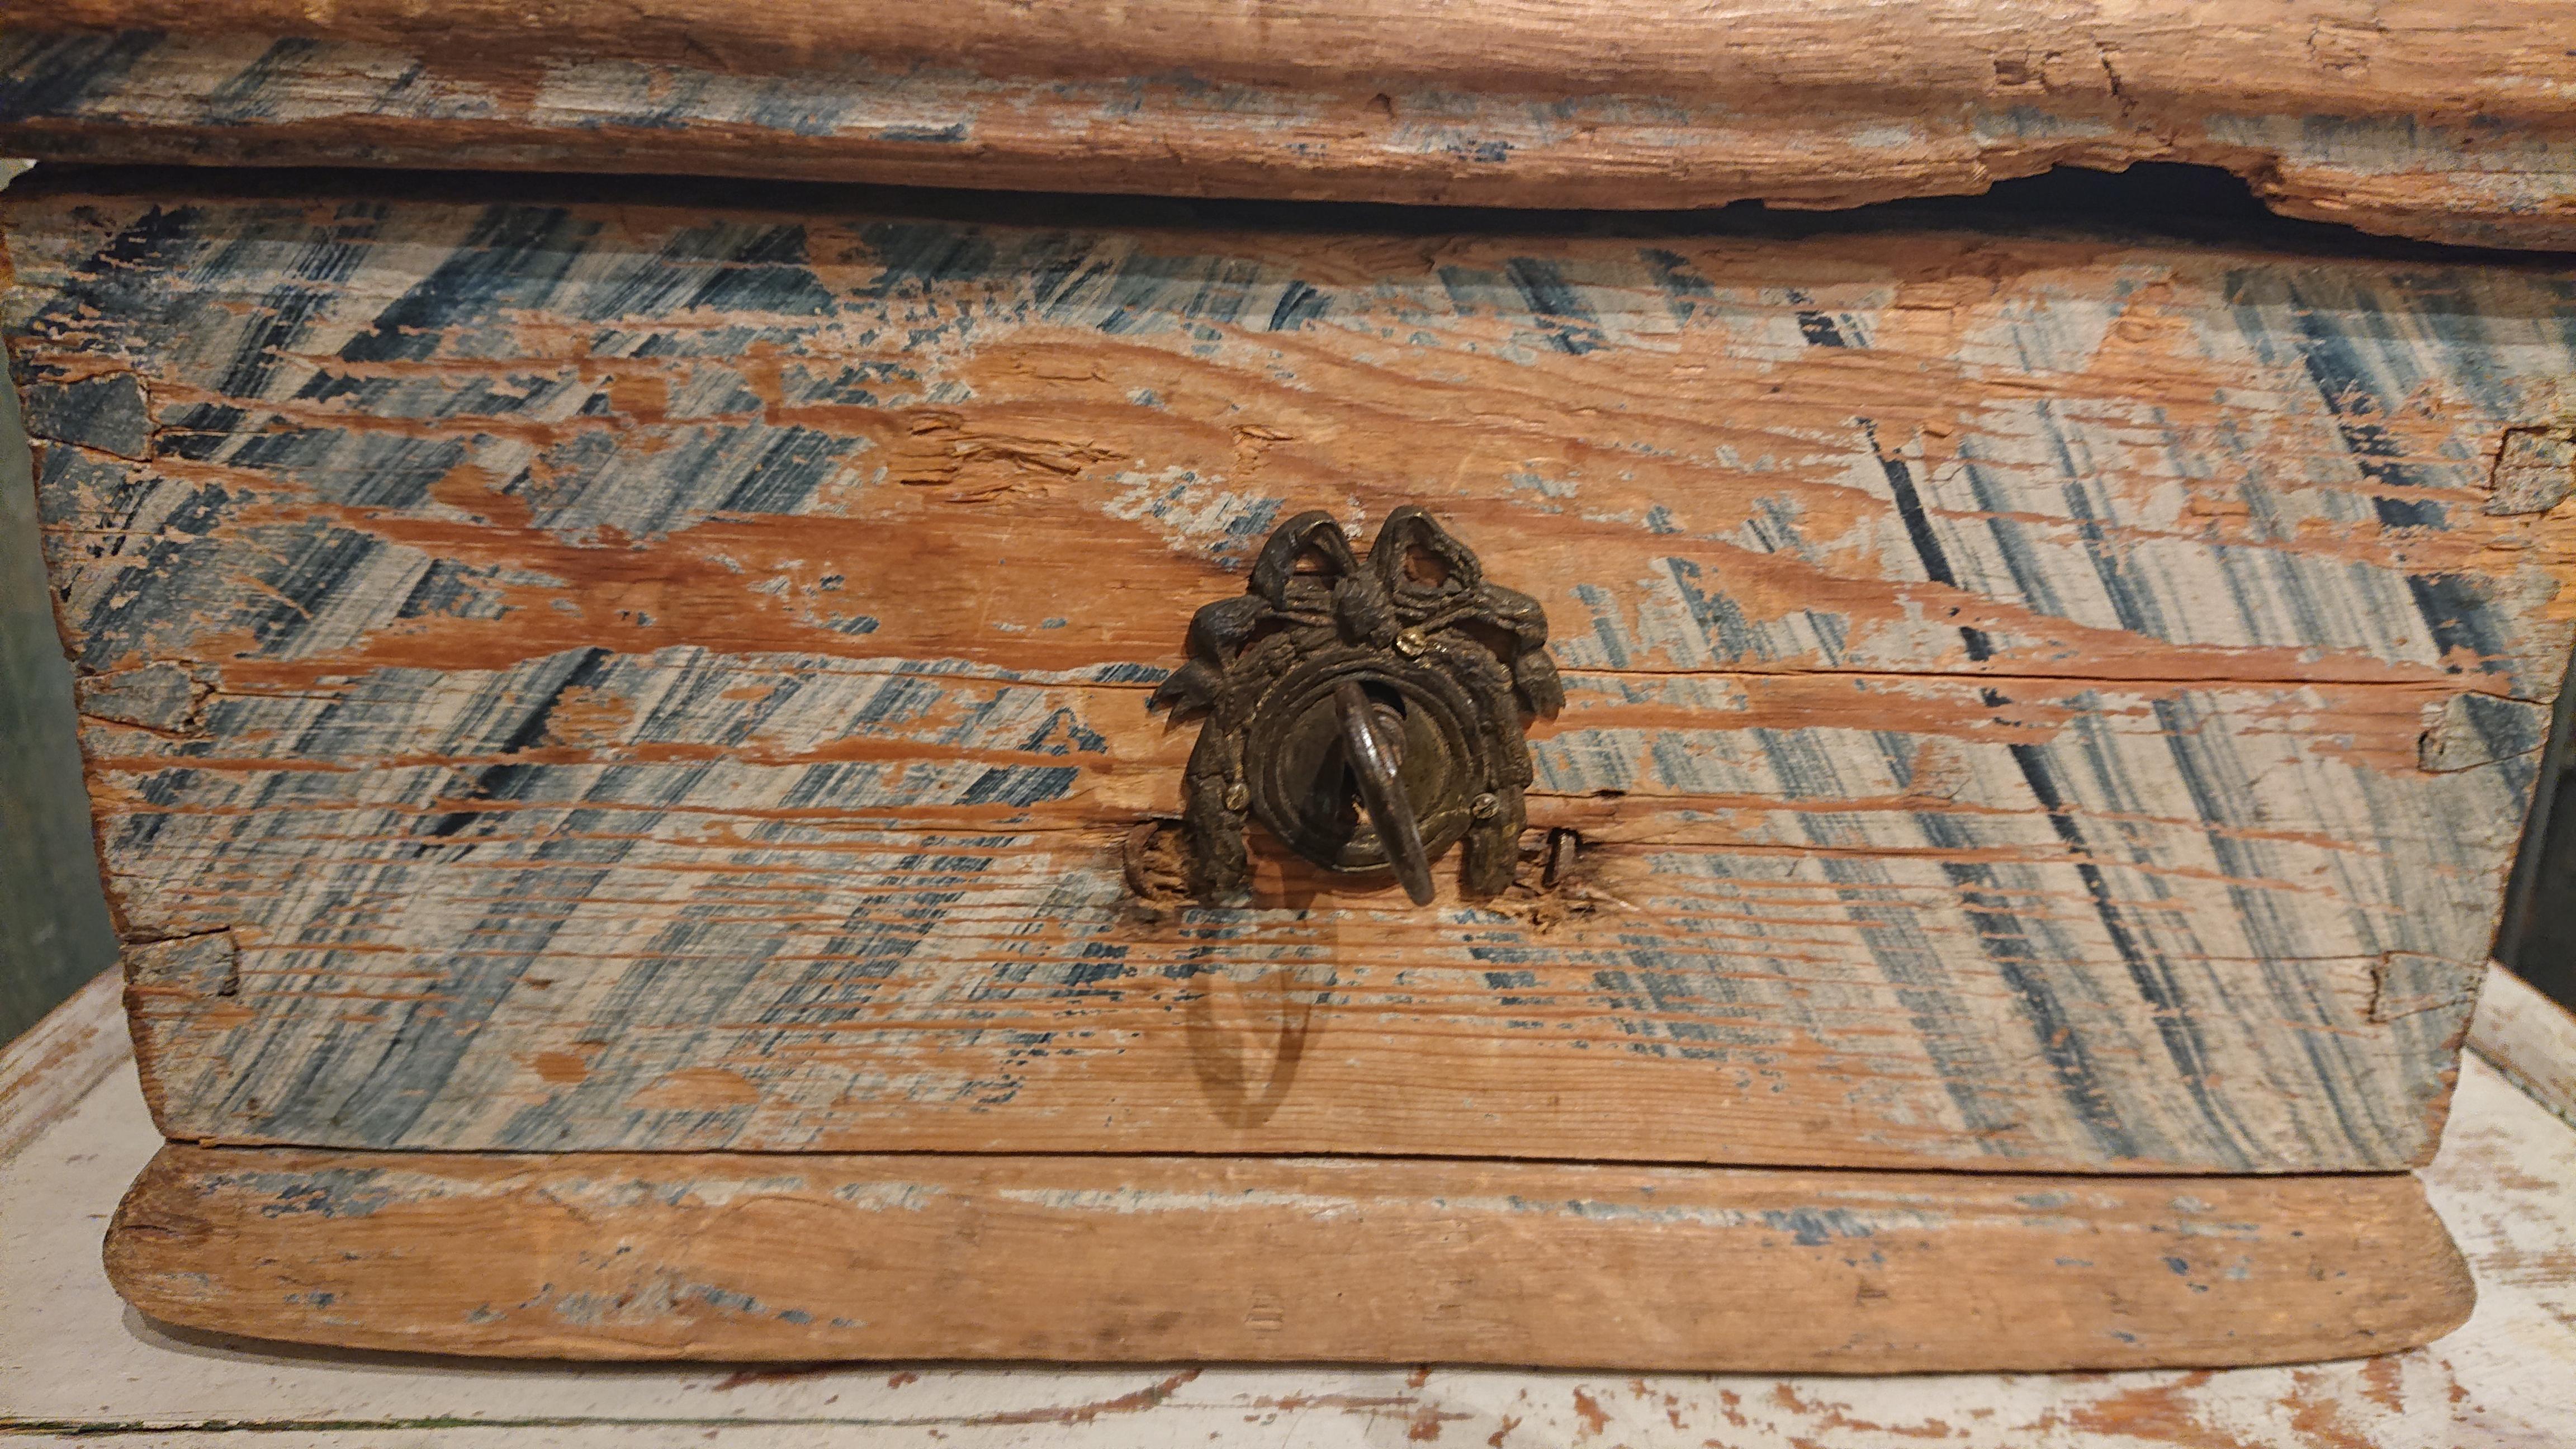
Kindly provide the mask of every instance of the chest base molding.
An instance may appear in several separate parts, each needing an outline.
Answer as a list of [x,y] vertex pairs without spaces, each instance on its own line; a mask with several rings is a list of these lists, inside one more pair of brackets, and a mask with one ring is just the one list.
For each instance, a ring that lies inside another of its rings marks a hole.
[[786,1360],[1353,1361],[1779,1372],[2047,1371],[2298,1362],[2392,1352],[2435,1339],[2466,1320],[2474,1294],[2465,1266],[2412,1174],[2104,1178],[1324,1157],[386,1153],[171,1145],[161,1151],[123,1201],[106,1243],[116,1289],[151,1317],[192,1329],[353,1348],[572,1359]]

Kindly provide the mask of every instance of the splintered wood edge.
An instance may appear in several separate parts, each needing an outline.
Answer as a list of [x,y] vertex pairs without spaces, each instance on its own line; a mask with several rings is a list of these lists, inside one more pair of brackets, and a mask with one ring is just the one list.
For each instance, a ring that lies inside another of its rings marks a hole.
[[2412,1175],[2106,1178],[1979,1174],[1696,1169],[1408,1159],[1067,1156],[375,1153],[172,1146],[161,1150],[123,1201],[106,1240],[107,1271],[118,1292],[148,1316],[191,1329],[362,1349],[544,1358],[762,1360],[1364,1361],[1759,1372],[2049,1371],[2298,1362],[2390,1352],[2426,1343],[2465,1322],[2475,1295],[2466,1267]]
[[2085,7],[2044,0],[1817,0],[1798,6],[1731,0],[1680,17],[1650,0],[1574,0],[1491,8],[1424,0],[1321,0],[1288,8],[1242,0],[1137,0],[1127,5],[961,0],[931,12],[834,0],[568,0],[535,8],[512,0],[230,0],[0,0],[23,103],[0,127],[0,147],[54,160],[665,172],[970,187],[1537,207],[1674,208],[1754,199],[1805,209],[1985,191],[1993,182],[2068,165],[2113,170],[2157,160],[2225,167],[2280,214],[2435,241],[2544,249],[2576,245],[2566,148],[2576,123],[2562,97],[2576,25],[2550,0],[2305,0],[2264,8],[2197,0]]

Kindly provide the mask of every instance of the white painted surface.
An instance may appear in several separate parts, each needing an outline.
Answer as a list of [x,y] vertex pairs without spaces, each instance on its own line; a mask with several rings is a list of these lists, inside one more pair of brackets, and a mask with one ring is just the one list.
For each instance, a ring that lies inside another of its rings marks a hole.
[[122,975],[113,968],[96,976],[21,1035],[0,1048],[0,1161],[40,1138],[48,1127],[77,1109],[100,1080],[132,1057],[122,1009]]
[[2524,980],[2499,969],[2489,970],[2472,1021],[2468,1045],[2523,1090],[2570,1123],[2576,1125],[2576,1017]]
[[1724,1449],[1882,1449],[1892,1443],[2027,1449],[2202,1445],[2564,1449],[2576,1424],[2576,1134],[2476,1058],[2466,1062],[2453,1123],[2427,1183],[2478,1275],[2481,1304],[2467,1328],[2427,1348],[2377,1361],[2221,1372],[1831,1379],[1328,1368],[1084,1369],[870,1365],[808,1371],[485,1363],[277,1348],[155,1329],[114,1299],[97,1264],[101,1234],[118,1195],[157,1144],[128,1066],[0,1170],[0,1429],[16,1444],[124,1442],[236,1448],[253,1426],[261,1449],[473,1449],[937,1443],[979,1449],[1026,1444],[1105,1449],[1192,1445],[1720,1446]]

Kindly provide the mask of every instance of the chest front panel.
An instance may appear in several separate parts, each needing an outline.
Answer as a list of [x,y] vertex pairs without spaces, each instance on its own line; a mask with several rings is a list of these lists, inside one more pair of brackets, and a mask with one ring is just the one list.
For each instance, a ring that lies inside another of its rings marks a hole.
[[[403,1148],[1340,1152],[2135,1171],[2389,1169],[2428,1157],[2570,640],[2576,291],[2553,273],[1927,234],[1800,241],[1111,232],[614,206],[44,196],[14,207],[7,336],[36,439],[50,565],[81,691],[100,845],[129,945],[139,1055],[165,1130],[208,1141]],[[1146,709],[1198,604],[1228,595],[1271,526],[1309,506],[1366,526],[1418,502],[1548,612],[1568,705],[1533,731],[1530,867],[1506,895],[1412,906],[1387,882],[1323,875],[1255,837],[1251,900],[1214,906],[1135,889],[1137,842],[1174,813],[1193,731]],[[1580,837],[1573,872],[1542,876],[1546,831]]]

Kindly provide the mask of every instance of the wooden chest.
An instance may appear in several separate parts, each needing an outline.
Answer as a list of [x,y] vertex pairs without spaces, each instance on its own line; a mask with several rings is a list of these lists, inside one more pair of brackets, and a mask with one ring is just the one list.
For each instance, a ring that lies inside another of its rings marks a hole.
[[[2206,242],[1968,219],[1303,211],[593,178],[43,169],[8,193],[5,314],[147,1094],[171,1145],[133,1190],[108,1247],[119,1289],[163,1320],[368,1347],[575,1356],[1429,1359],[1675,1368],[2051,1368],[2295,1360],[2412,1346],[2466,1314],[2467,1279],[2408,1170],[2431,1156],[2576,624],[2576,289],[2560,259],[2279,231]],[[2567,22],[2513,5],[2495,32],[2555,100],[2437,115],[2443,40],[2317,30],[2416,87],[2303,70],[2367,116],[2341,149],[2180,83],[2130,98],[2117,58],[2021,53],[1937,28],[1912,95],[1977,92],[1864,174],[1847,91],[1792,66],[1768,134],[1841,147],[1724,173],[1752,55],[1789,64],[1843,6],[1744,40],[1696,93],[1652,64],[1546,82],[1537,60],[1583,38],[1573,7],[1444,40],[1398,65],[1391,14],[1336,19],[1392,129],[1343,117],[1323,80],[1159,30],[1031,61],[1044,10],[933,66],[839,6],[675,60],[699,7],[647,4],[631,37],[441,41],[401,3],[246,6],[260,43],[106,0],[0,9],[1,145],[61,158],[559,167],[1142,189],[1044,105],[1093,109],[1092,136],[1182,138],[1165,190],[1622,206],[1963,189],[1923,155],[2013,114],[2021,168],[2165,155],[2262,165],[2285,205],[2447,241],[2562,242]],[[1427,901],[1284,844],[1272,739],[1196,688],[1304,627],[1402,671],[1475,655],[1474,782],[1449,798],[1401,775],[1435,847]],[[2414,189],[2315,179],[2411,125]],[[1369,536],[1411,507],[1434,521],[1432,575],[1398,575]],[[2168,142],[2131,152],[2050,69],[2107,72],[2111,109]],[[2261,45],[2182,4],[2128,48]],[[1476,139],[1558,88],[1555,143]],[[959,159],[894,133],[930,113],[979,140]],[[1416,108],[1446,93],[1459,147],[1431,160]],[[1199,47],[1214,75],[1142,68],[1152,44]]]

